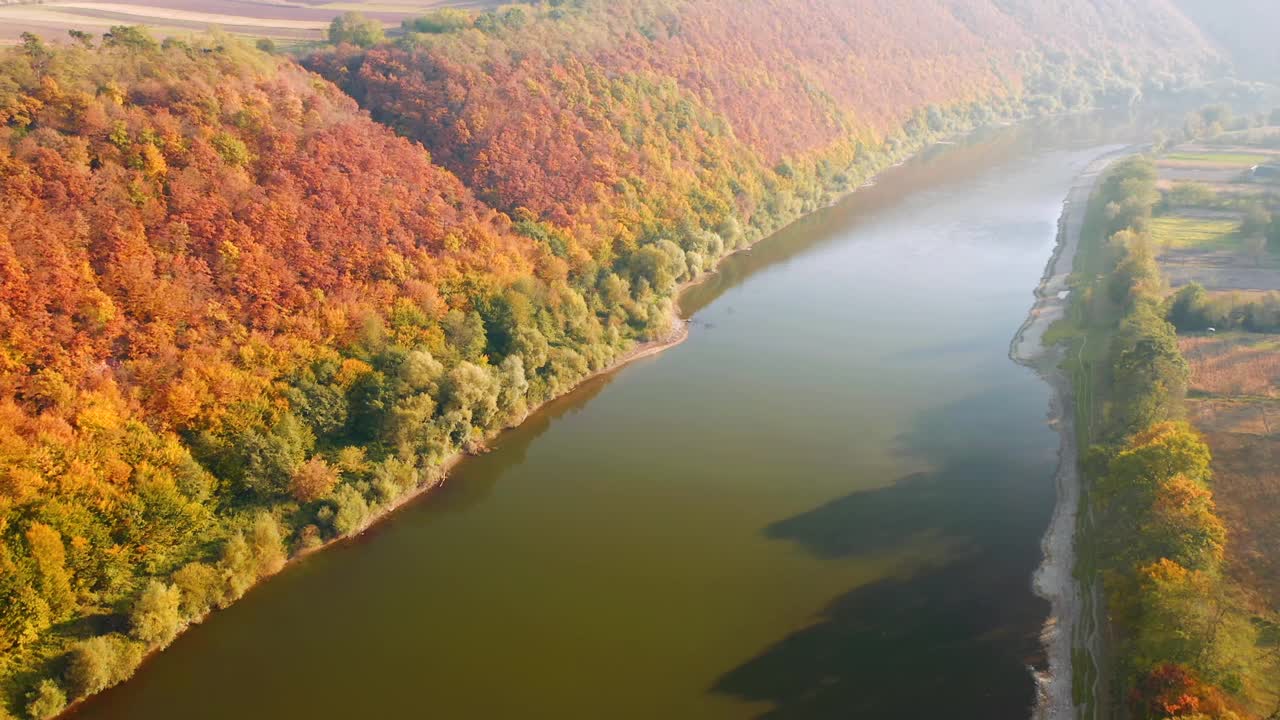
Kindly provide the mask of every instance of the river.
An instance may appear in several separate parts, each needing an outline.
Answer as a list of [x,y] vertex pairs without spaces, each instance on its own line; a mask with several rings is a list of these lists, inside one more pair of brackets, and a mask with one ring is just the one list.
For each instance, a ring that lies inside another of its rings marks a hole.
[[1063,199],[1077,172],[1126,137],[1103,136],[1098,118],[1071,118],[991,131],[928,151],[832,208],[816,213],[735,258],[682,299],[693,326],[686,343],[584,385],[501,438],[493,452],[461,463],[444,489],[409,505],[359,539],[307,558],[184,635],[128,682],[85,703],[75,715],[82,719],[237,718],[803,718],[1024,718],[1035,698],[1029,666],[1043,663],[1038,634],[1049,608],[1030,588],[1053,505],[1057,439],[1045,422],[1050,388],[1006,355],[1054,244]]

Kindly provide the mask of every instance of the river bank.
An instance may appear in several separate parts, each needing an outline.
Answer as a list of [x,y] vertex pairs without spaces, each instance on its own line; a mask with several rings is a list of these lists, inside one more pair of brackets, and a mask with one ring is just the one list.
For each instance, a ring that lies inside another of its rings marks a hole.
[[[1076,180],[1065,201],[1059,223],[1058,241],[1035,295],[1035,303],[1011,343],[1010,358],[1034,370],[1052,388],[1048,422],[1059,433],[1058,467],[1054,477],[1057,499],[1052,520],[1042,542],[1044,558],[1033,579],[1033,590],[1052,605],[1040,637],[1049,663],[1046,669],[1034,672],[1038,693],[1035,720],[1070,720],[1076,716],[1075,653],[1077,645],[1094,668],[1100,666],[1101,654],[1096,622],[1086,622],[1086,608],[1096,605],[1086,602],[1073,575],[1076,563],[1075,541],[1082,491],[1078,468],[1078,451],[1075,423],[1074,394],[1070,380],[1060,367],[1064,352],[1063,345],[1045,343],[1045,335],[1054,322],[1066,316],[1070,300],[1069,282],[1091,198],[1106,169],[1114,162],[1136,151],[1133,147],[1109,152],[1093,161]],[[1096,678],[1089,692],[1090,699],[1097,695]]]

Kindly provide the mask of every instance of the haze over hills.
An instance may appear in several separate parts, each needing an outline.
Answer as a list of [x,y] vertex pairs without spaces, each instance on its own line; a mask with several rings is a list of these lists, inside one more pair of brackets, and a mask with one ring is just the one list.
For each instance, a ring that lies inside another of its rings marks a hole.
[[30,37],[0,57],[0,511],[0,678],[10,714],[43,718],[130,675],[145,651],[165,646],[186,624],[232,602],[295,554],[363,529],[376,515],[440,479],[444,463],[646,343],[662,343],[679,331],[670,306],[677,287],[713,268],[718,260],[825,204],[932,140],[982,124],[1184,91],[1213,78],[1225,59],[1201,29],[1166,0],[952,0],[866,1],[590,0],[482,12],[434,11],[389,43],[373,29],[294,61],[217,34],[164,41],[129,26],[57,44]]
[[1275,41],[1277,31],[1280,27],[1280,4],[1263,0],[1177,0],[1177,5],[1186,16],[1199,27],[1204,35],[1224,50],[1238,74],[1249,79],[1274,82],[1280,65],[1280,49]]

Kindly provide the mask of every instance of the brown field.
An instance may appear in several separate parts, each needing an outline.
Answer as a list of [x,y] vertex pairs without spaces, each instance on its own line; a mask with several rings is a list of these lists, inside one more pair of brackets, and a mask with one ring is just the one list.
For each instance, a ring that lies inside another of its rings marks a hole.
[[1280,455],[1280,406],[1273,402],[1251,402],[1216,399],[1203,399],[1189,402],[1191,420],[1204,434],[1213,454],[1214,490],[1219,510],[1230,532],[1227,550],[1228,571],[1255,594],[1255,600],[1280,610],[1280,467],[1275,464]]
[[1232,253],[1191,250],[1164,251],[1159,257],[1160,267],[1170,286],[1175,289],[1195,281],[1209,290],[1229,292],[1239,290],[1253,292],[1280,291],[1280,273],[1277,269],[1275,260],[1259,261],[1250,256]]
[[1244,179],[1245,171],[1238,167],[1221,167],[1206,165],[1178,164],[1161,161],[1157,163],[1161,177],[1173,181],[1199,182],[1209,184],[1232,184],[1240,182]]
[[[1280,611],[1280,467],[1275,463],[1280,454],[1280,336],[1234,332],[1180,337],[1179,345],[1191,368],[1189,419],[1204,434],[1213,454],[1214,490],[1220,512],[1229,529],[1228,570],[1252,595],[1258,606]],[[1158,243],[1160,267],[1173,288],[1194,281],[1219,294],[1245,295],[1280,289],[1280,260],[1258,237],[1245,237],[1240,229],[1242,211],[1218,204],[1213,208],[1186,208],[1153,219],[1151,233]],[[1183,145],[1157,162],[1162,190],[1184,181],[1204,182],[1223,200],[1251,197],[1274,197],[1280,185],[1253,177],[1252,163],[1280,163],[1280,151],[1258,145],[1274,137],[1270,132],[1257,132],[1237,144]]]
[[1224,333],[1216,336],[1185,336],[1179,339],[1180,348],[1192,369],[1191,391],[1198,394],[1258,398],[1280,398],[1280,351],[1280,339],[1275,336],[1237,333]]
[[1227,550],[1228,571],[1256,595],[1254,600],[1280,610],[1280,467],[1276,462],[1280,455],[1280,344],[1279,336],[1232,334],[1220,336],[1197,336],[1180,338],[1181,349],[1191,366],[1193,399],[1188,402],[1189,420],[1203,432],[1213,454],[1214,490],[1221,515],[1231,532]]
[[[1202,182],[1220,197],[1225,199],[1270,197],[1275,198],[1280,197],[1280,184],[1256,182]],[[1177,183],[1193,180],[1187,177],[1178,177],[1176,173],[1170,173],[1162,169],[1161,177],[1157,184],[1158,188],[1163,191],[1171,190]]]
[[0,43],[13,43],[26,31],[51,39],[63,38],[70,28],[98,34],[117,24],[146,25],[161,37],[187,34],[217,27],[229,33],[249,37],[264,37],[299,42],[321,41],[329,22],[337,15],[354,10],[381,21],[389,29],[398,28],[401,21],[443,6],[483,8],[499,4],[490,0],[381,0],[377,2],[354,0],[312,3],[266,0],[130,0],[126,2],[109,2],[105,0],[49,0],[45,2],[0,3]]

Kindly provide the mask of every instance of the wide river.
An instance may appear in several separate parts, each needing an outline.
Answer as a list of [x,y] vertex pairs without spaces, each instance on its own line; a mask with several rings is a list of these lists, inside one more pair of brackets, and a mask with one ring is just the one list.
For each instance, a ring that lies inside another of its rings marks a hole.
[[492,453],[463,462],[443,490],[410,505],[359,539],[305,559],[183,636],[130,681],[84,705],[76,717],[130,720],[418,718],[730,719],[751,717],[986,720],[1027,717],[1035,695],[1029,667],[1043,662],[1038,636],[1049,606],[1032,594],[1031,581],[1053,505],[1057,439],[1046,423],[1049,387],[1006,355],[1055,242],[1056,222],[1073,177],[1120,138],[1103,136],[1097,118],[1075,118],[980,133],[955,145],[934,148],[836,206],[810,216],[723,265],[720,272],[683,298],[693,329],[687,343],[582,386],[502,437]]

